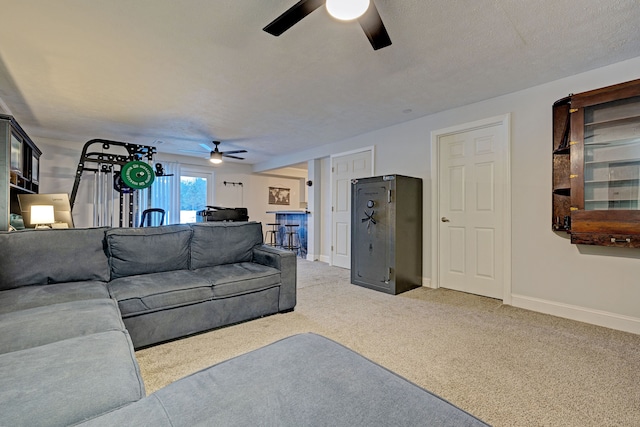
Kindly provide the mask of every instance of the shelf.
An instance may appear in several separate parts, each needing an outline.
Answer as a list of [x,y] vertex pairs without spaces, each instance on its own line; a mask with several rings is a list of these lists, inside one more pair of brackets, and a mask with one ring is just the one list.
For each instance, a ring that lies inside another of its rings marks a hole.
[[[640,144],[640,138],[628,138],[626,139],[613,139],[605,141],[593,142],[584,142],[585,147],[590,146],[622,146],[627,145]],[[598,135],[592,135],[594,136],[584,138],[585,140]]]
[[13,184],[9,184],[9,188],[14,189],[22,192],[31,194],[35,194],[36,192]]
[[589,161],[585,161],[584,163],[585,165],[590,164],[600,164],[604,163],[620,165],[624,165],[630,163],[632,164],[637,163],[640,167],[640,158],[628,158],[626,159],[615,159],[611,160]]
[[20,214],[20,208],[18,198],[19,194],[37,194],[39,189],[38,179],[39,175],[39,158],[42,153],[12,116],[0,114],[0,153],[2,153],[0,163],[0,230],[5,231],[9,229],[10,223],[10,214]]
[[599,180],[585,180],[584,183],[587,184],[595,184],[614,183],[635,182],[640,184],[640,179],[636,178],[629,178],[625,179],[621,179]]
[[616,202],[614,203],[621,202],[640,202],[640,199],[635,198],[637,199],[603,199],[599,200],[593,199],[585,199],[585,203],[607,203]]
[[640,115],[635,115],[613,119],[584,123],[585,127],[595,126],[607,124],[620,124],[638,122],[640,123]]

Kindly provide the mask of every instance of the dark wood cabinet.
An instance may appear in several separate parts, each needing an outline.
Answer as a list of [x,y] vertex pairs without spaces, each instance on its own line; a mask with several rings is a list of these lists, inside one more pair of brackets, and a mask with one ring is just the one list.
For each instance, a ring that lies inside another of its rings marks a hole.
[[18,201],[18,194],[31,193],[38,193],[40,180],[39,171],[39,160],[42,153],[12,116],[0,115],[0,230],[7,230],[10,223],[10,214],[20,214],[20,209]]
[[[625,247],[640,247],[640,80],[633,81],[570,96],[555,103],[553,107],[553,216],[553,230],[563,230],[571,233],[571,243]],[[563,117],[569,125],[568,137],[562,134],[567,132]]]
[[570,176],[571,163],[569,143],[570,129],[570,96],[556,102],[553,107],[553,183],[552,192],[553,196],[552,222],[552,226],[555,231],[569,231],[570,227],[571,185],[569,176]]

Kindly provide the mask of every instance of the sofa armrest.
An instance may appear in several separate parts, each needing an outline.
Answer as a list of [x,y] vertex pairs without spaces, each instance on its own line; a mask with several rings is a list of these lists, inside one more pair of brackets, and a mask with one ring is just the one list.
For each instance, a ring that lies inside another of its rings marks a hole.
[[280,312],[293,310],[296,304],[297,261],[295,253],[281,249],[265,245],[260,245],[253,248],[253,262],[278,269],[281,273],[281,285],[279,303],[279,310]]

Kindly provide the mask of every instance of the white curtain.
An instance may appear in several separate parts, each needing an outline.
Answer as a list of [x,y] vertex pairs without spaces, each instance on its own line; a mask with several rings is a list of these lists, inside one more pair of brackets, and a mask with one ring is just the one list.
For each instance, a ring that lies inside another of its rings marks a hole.
[[[145,209],[154,208],[159,208],[165,211],[164,225],[180,223],[180,166],[178,162],[161,162],[164,170],[164,176],[157,176],[150,188],[139,190],[137,217],[135,222],[136,226],[140,224],[142,213]],[[151,225],[155,226],[159,224],[160,218],[159,214],[153,213],[151,216]]]

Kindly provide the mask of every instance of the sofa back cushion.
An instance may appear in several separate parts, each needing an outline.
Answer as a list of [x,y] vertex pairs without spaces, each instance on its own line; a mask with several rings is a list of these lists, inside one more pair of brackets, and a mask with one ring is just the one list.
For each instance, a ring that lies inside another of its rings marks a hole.
[[195,269],[233,263],[252,261],[252,251],[255,246],[263,243],[261,222],[209,222],[192,224],[193,236],[191,243],[191,269]]
[[188,225],[170,225],[158,227],[130,228],[116,228],[106,231],[106,238],[109,256],[109,263],[111,274],[111,280],[122,277],[159,272],[185,269],[189,269],[189,247],[192,231]]
[[42,229],[0,233],[0,290],[6,290],[28,285],[44,285],[52,283],[87,281],[109,281],[108,260],[105,247],[105,228],[78,228],[76,229]]

